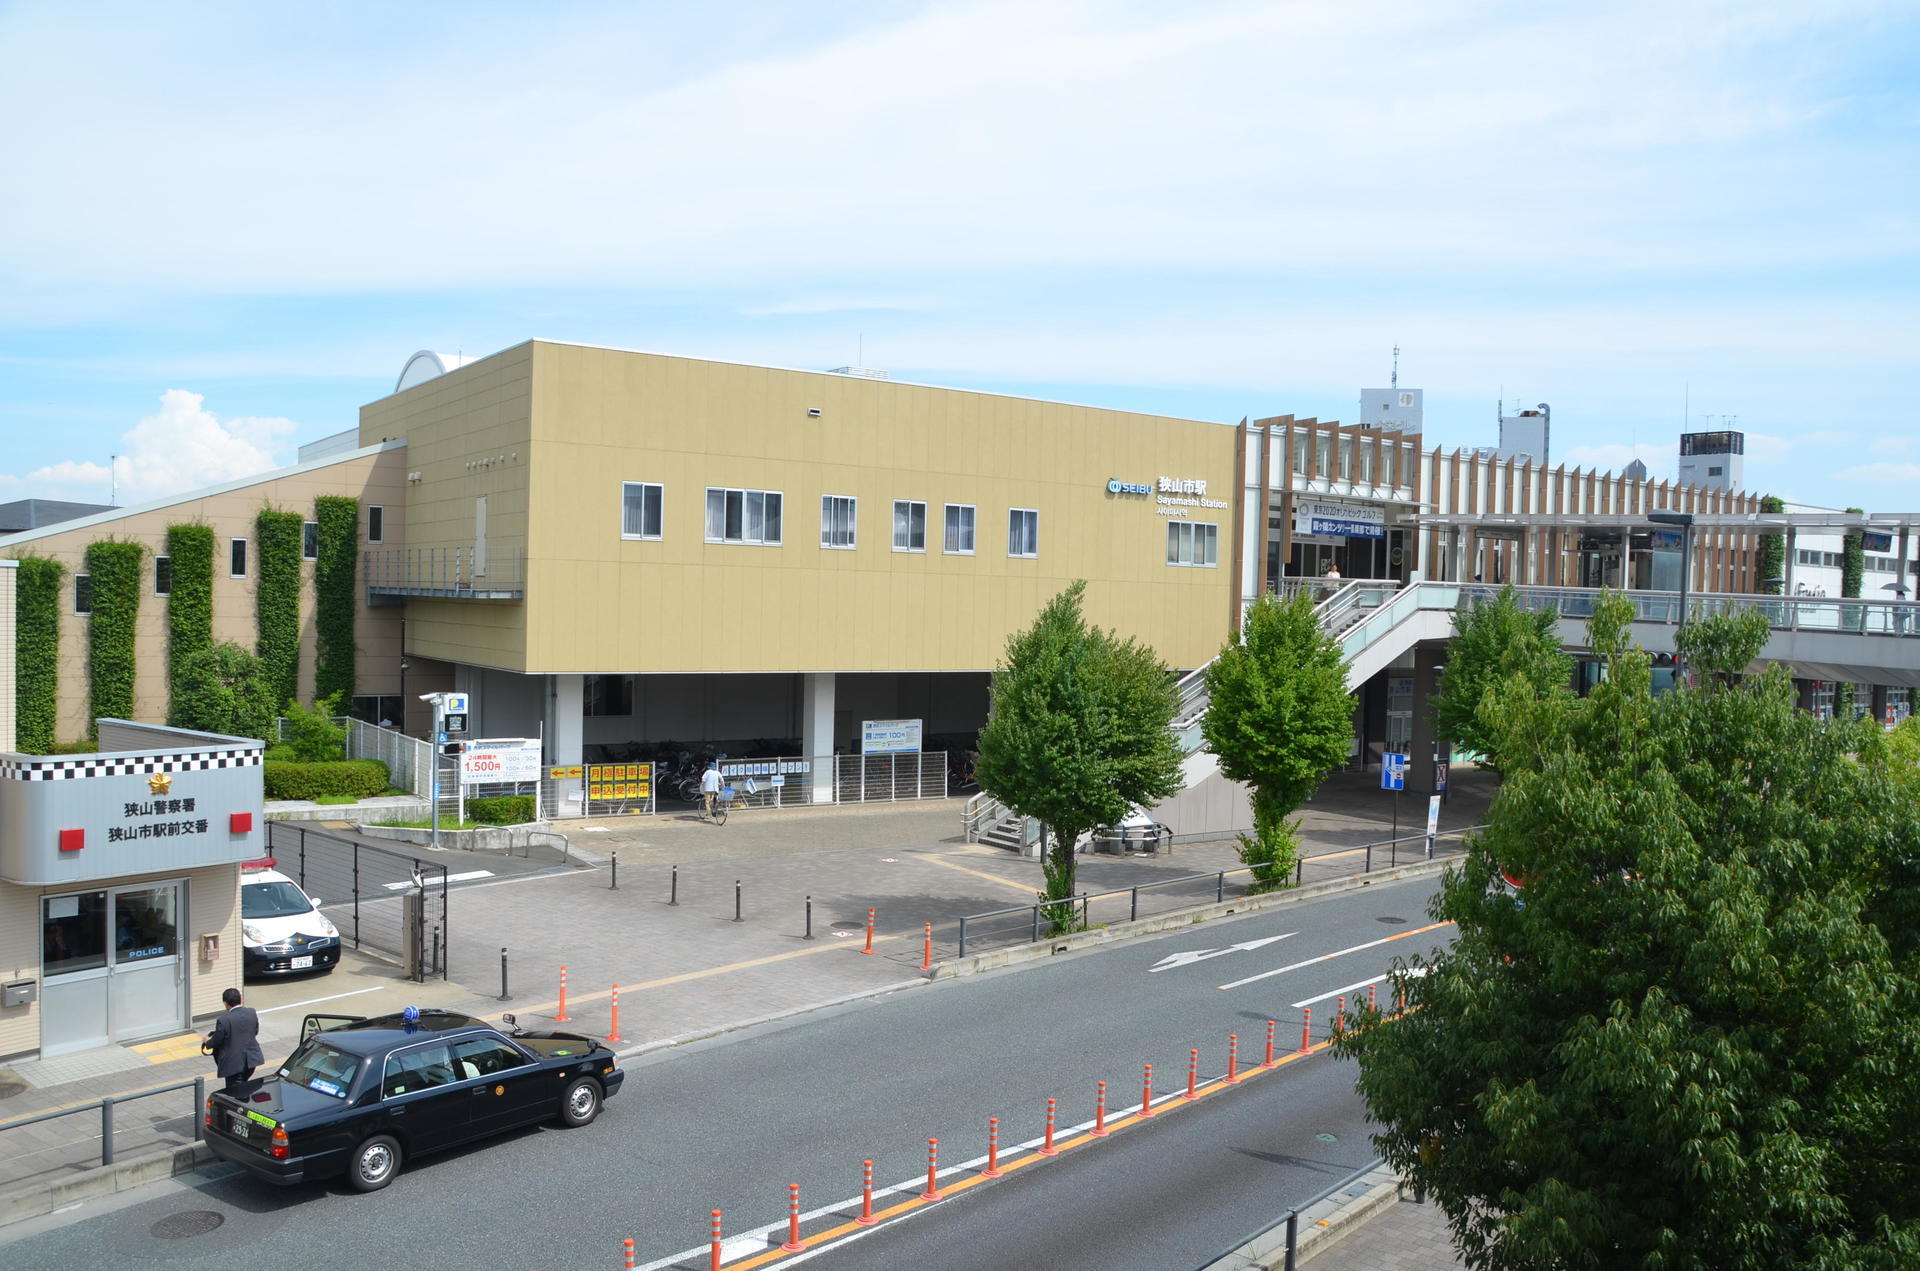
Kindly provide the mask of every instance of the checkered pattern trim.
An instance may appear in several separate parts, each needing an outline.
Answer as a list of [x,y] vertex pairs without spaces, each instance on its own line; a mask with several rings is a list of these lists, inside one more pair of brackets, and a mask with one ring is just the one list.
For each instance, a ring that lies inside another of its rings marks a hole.
[[131,754],[0,761],[0,780],[45,781],[251,767],[262,765],[263,750],[258,749],[236,749],[183,755],[141,755]]

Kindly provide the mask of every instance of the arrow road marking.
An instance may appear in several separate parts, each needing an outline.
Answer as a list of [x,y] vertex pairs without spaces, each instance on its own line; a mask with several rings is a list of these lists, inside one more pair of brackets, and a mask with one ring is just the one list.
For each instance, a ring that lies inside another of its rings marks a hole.
[[1150,973],[1170,969],[1225,955],[1232,952],[1253,950],[1299,934],[1295,932],[1236,944],[1226,949],[1213,949],[1186,951],[1173,954],[1148,969]]
[[1431,924],[1383,938],[1305,960],[1218,986],[1222,990],[1227,990],[1283,974],[1324,961],[1372,948],[1451,925],[1451,921]]

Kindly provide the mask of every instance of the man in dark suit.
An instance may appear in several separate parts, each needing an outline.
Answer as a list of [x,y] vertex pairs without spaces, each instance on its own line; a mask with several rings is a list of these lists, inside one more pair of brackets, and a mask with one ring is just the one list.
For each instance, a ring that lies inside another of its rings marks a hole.
[[221,997],[228,1009],[216,1020],[213,1030],[202,1046],[202,1051],[215,1057],[217,1075],[225,1079],[225,1091],[232,1096],[242,1093],[252,1078],[255,1068],[265,1061],[258,1042],[259,1021],[254,1008],[242,1006],[242,995],[237,988],[227,988]]

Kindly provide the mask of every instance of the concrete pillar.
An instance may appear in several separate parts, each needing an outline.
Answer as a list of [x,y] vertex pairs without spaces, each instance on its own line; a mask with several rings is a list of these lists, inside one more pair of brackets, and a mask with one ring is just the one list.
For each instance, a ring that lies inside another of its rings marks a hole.
[[803,752],[812,761],[810,771],[810,800],[815,803],[832,803],[834,794],[833,766],[836,675],[831,672],[803,674]]
[[1431,718],[1433,703],[1446,653],[1446,645],[1416,646],[1413,676],[1412,727],[1406,788],[1407,792],[1428,795],[1434,793],[1433,762],[1436,755],[1443,760],[1448,756],[1443,740],[1437,738]]
[[[583,702],[584,676],[579,674],[549,675],[544,730],[546,760],[549,765],[564,767],[583,763]],[[584,812],[582,780],[567,779],[556,783],[557,811],[562,815],[580,815]]]

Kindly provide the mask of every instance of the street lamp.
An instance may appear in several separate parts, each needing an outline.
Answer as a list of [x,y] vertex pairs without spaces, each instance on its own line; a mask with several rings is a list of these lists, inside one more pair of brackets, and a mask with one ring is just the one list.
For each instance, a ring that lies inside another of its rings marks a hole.
[[1680,650],[1679,635],[1686,622],[1688,593],[1691,570],[1691,534],[1695,521],[1693,514],[1669,510],[1656,510],[1648,513],[1649,522],[1680,527],[1682,536],[1682,572],[1679,591],[1679,613],[1676,627],[1674,668],[1676,684],[1684,683],[1684,659]]

